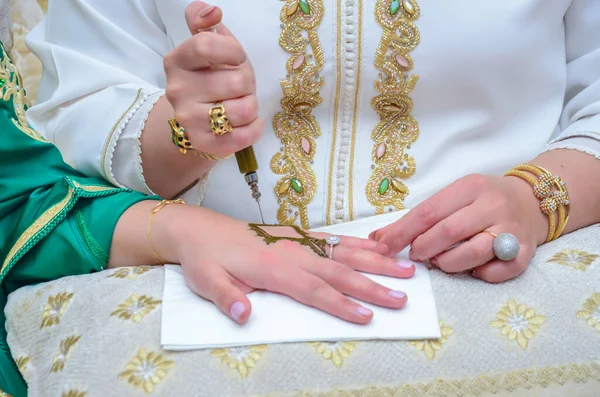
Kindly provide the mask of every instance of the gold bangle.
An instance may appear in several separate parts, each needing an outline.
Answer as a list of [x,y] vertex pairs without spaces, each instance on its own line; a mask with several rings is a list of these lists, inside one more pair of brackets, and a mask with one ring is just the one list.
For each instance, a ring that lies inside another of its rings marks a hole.
[[147,230],[147,239],[151,250],[156,257],[160,262],[164,264],[169,263],[168,261],[158,254],[152,242],[151,235],[151,228],[153,219],[155,214],[156,214],[168,205],[175,204],[186,204],[182,199],[177,199],[175,200],[163,200],[154,206],[150,213]]
[[[542,201],[545,197],[543,197],[546,188],[545,184],[526,172],[518,169],[518,167],[516,167],[506,173],[505,172],[505,176],[513,176],[518,177],[524,180],[530,184],[533,188],[534,194],[540,201],[540,208],[543,213],[547,216],[548,220],[548,234],[545,242],[551,241],[556,232],[556,217],[553,211],[548,211],[550,209],[542,206]],[[548,186],[548,196],[550,193],[550,189]]]
[[570,203],[568,193],[565,184],[560,177],[539,166],[528,164],[521,164],[505,173],[505,176],[513,176],[518,177],[528,182],[533,188],[533,192],[536,198],[540,199],[540,210],[548,217],[549,227],[546,243],[559,238],[564,230],[569,219],[570,207]]

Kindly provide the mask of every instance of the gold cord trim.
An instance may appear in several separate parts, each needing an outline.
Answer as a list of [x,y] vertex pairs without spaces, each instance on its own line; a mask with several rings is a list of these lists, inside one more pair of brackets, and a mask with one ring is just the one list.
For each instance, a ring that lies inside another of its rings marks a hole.
[[[323,100],[319,93],[325,81],[319,76],[324,64],[324,55],[317,31],[323,19],[324,9],[323,0],[286,0],[281,12],[282,31],[279,40],[280,46],[291,55],[286,64],[288,76],[280,82],[283,93],[281,104],[282,110],[273,117],[273,130],[282,143],[282,150],[274,155],[271,161],[271,170],[277,175],[282,175],[274,188],[279,204],[277,215],[278,223],[285,225],[297,224],[299,218],[301,226],[306,229],[310,229],[307,206],[313,199],[317,189],[317,181],[315,173],[311,166],[316,153],[316,140],[321,134],[320,126],[312,112]],[[309,46],[313,54],[308,51]]]
[[117,185],[118,183],[111,177],[106,173],[106,168],[105,168],[108,150],[112,139],[117,129],[123,120],[127,115],[133,108],[140,99],[142,95],[142,89],[139,89],[136,97],[129,107],[122,115],[119,119],[114,125],[106,141],[102,152],[101,161],[102,172],[106,178],[110,180],[113,184]]
[[335,154],[337,143],[337,136],[339,117],[339,111],[341,92],[341,84],[342,62],[341,50],[342,32],[342,5],[341,1],[337,1],[337,7],[336,50],[336,60],[336,91],[334,103],[334,111],[333,122],[331,132],[332,140],[330,148],[330,152],[329,169],[327,191],[328,191],[327,203],[326,222],[327,226],[332,224],[332,205],[336,205],[333,202],[333,182]]
[[417,84],[418,76],[409,74],[413,67],[413,61],[409,54],[420,42],[420,34],[414,22],[420,17],[420,10],[415,0],[377,0],[375,11],[376,21],[384,30],[376,53],[375,66],[381,72],[375,83],[375,89],[380,94],[372,99],[372,106],[379,116],[380,121],[372,132],[373,147],[372,158],[374,163],[373,170],[366,187],[367,198],[376,209],[376,214],[382,214],[387,208],[391,211],[404,209],[403,202],[410,192],[404,181],[416,173],[416,160],[406,152],[418,138],[419,128],[417,121],[410,115],[414,103],[409,95]]
[[73,196],[74,192],[72,188],[69,188],[68,192],[64,198],[58,203],[54,205],[47,210],[29,227],[22,233],[7,255],[0,270],[0,275],[2,275],[6,269],[8,265],[19,251],[39,232],[57,216],[68,206]]

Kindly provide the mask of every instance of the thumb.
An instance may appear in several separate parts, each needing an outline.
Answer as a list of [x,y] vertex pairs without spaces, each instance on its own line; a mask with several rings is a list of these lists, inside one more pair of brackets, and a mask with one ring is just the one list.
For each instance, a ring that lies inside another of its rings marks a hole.
[[221,9],[219,7],[211,5],[201,1],[195,1],[188,5],[185,11],[185,18],[190,31],[193,35],[201,31],[210,30],[214,28],[221,23],[223,14]]

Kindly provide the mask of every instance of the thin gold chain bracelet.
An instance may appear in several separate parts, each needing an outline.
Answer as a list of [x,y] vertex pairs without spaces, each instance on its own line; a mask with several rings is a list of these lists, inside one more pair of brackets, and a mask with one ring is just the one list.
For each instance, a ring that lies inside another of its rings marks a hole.
[[160,262],[164,264],[169,263],[168,261],[158,254],[152,242],[151,233],[152,224],[154,216],[164,208],[169,205],[174,204],[187,204],[181,199],[177,199],[175,200],[163,200],[157,204],[153,207],[150,213],[147,230],[147,239],[151,250],[155,256]]

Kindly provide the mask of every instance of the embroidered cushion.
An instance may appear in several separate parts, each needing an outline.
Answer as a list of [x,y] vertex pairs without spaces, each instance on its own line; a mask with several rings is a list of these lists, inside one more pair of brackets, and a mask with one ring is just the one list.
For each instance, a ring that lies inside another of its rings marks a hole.
[[431,272],[441,321],[442,339],[407,342],[305,343],[247,347],[175,353],[160,350],[161,300],[164,274],[162,269],[136,268],[113,270],[86,276],[67,278],[44,285],[24,288],[11,295],[6,309],[10,348],[28,384],[30,397],[128,396],[141,395],[168,396],[398,396],[595,396],[600,395],[600,227],[596,225],[571,234],[540,248],[527,272],[517,280],[497,285],[490,285],[467,276],[447,276],[438,271]]

